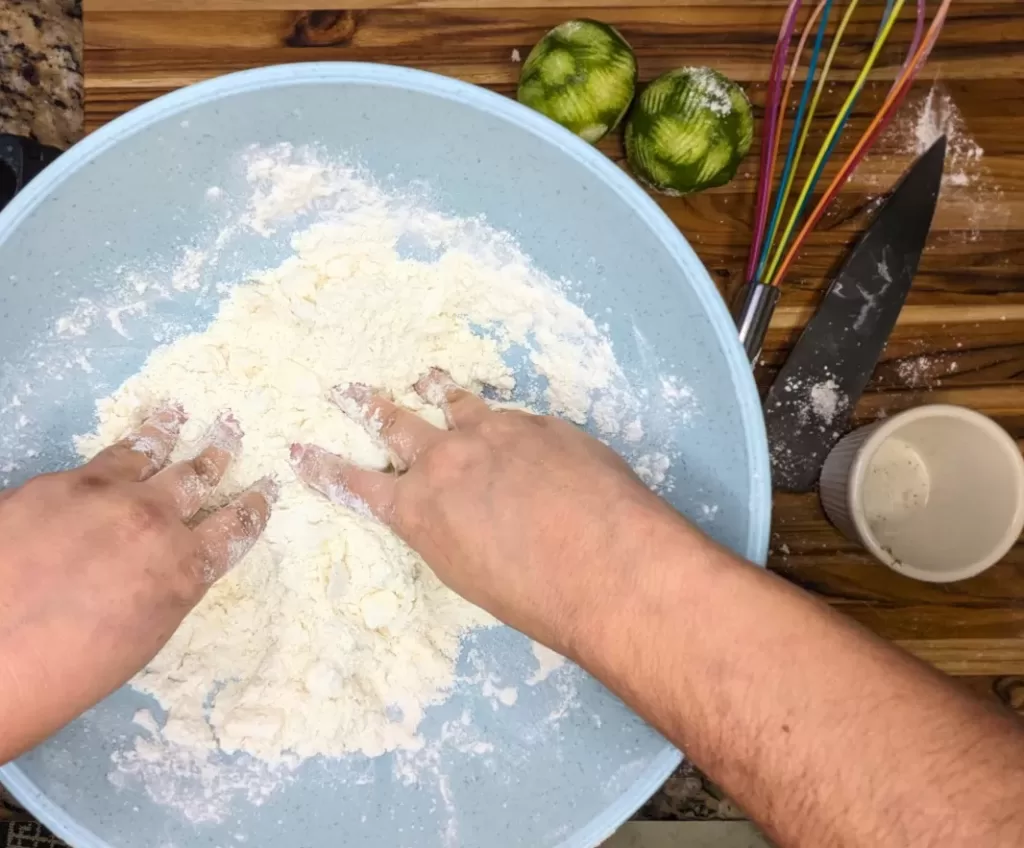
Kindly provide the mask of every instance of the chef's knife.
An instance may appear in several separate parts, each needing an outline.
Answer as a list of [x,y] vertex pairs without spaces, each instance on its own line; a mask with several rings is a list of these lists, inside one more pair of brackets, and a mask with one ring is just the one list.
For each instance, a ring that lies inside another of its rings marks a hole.
[[822,303],[802,333],[771,388],[765,402],[765,418],[772,464],[773,486],[786,491],[802,492],[812,490],[828,452],[844,432],[853,410],[873,372],[901,310],[915,274],[929,232],[941,184],[947,140],[943,135],[911,166],[887,198],[828,289]]

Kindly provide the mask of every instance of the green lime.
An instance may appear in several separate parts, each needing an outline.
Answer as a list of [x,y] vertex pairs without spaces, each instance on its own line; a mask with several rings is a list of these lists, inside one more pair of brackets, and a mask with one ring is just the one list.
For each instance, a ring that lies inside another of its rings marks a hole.
[[649,84],[639,97],[625,128],[625,139],[628,162],[638,179],[659,191],[676,195],[687,194],[726,184],[735,176],[739,163],[750,149],[753,133],[753,117],[749,100],[741,87],[720,73],[710,68],[681,68],[662,75]]
[[634,95],[637,75],[636,59],[629,45],[615,28],[597,21],[580,19],[566,22],[548,32],[533,48],[523,65],[518,88],[518,100],[562,125],[590,143],[595,143],[615,127],[623,117]]

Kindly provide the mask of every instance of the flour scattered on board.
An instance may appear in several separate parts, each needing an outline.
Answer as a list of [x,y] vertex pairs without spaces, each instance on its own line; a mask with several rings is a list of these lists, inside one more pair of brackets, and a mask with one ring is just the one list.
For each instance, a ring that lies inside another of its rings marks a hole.
[[913,158],[924,153],[945,133],[947,140],[947,154],[939,204],[945,219],[959,223],[965,241],[972,242],[979,240],[983,229],[1001,229],[1008,220],[1010,212],[1006,204],[1003,191],[992,180],[991,173],[984,163],[985,151],[972,135],[966,119],[949,91],[941,83],[935,82],[926,94],[910,99],[897,113],[891,125],[879,142],[877,149],[893,153],[873,153],[865,162],[857,179],[868,189],[886,190]]
[[963,116],[952,97],[936,85],[933,86],[914,112],[909,113],[907,120],[913,121],[913,146],[911,152],[919,155],[925,153],[944,133],[947,138],[946,170],[943,179],[944,185],[957,186],[967,186],[976,182],[980,175],[980,163],[985,151],[968,132]]
[[900,360],[896,366],[896,374],[901,382],[908,388],[923,389],[932,389],[942,385],[942,378],[957,373],[960,364],[950,355],[919,355]]

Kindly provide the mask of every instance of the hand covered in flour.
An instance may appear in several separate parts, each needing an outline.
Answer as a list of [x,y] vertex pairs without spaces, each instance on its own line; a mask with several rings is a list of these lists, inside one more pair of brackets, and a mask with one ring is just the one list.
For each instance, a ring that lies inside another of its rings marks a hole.
[[185,417],[181,410],[167,409],[156,413],[138,430],[76,470],[41,476],[0,495],[0,585],[0,690],[0,763],[20,754],[122,684],[155,655],[207,589],[249,549],[265,525],[276,491],[272,481],[261,481],[231,503],[190,526],[239,450],[242,434],[232,417],[221,418],[212,428],[205,448],[192,460],[166,465]]
[[291,458],[301,479],[339,504],[364,506],[421,554],[436,574],[456,592],[509,624],[571,657],[582,628],[591,626],[601,608],[613,603],[620,584],[630,579],[628,566],[642,556],[666,517],[673,525],[683,521],[642,483],[623,460],[610,449],[564,420],[516,411],[493,411],[481,398],[455,385],[445,373],[434,371],[415,387],[426,401],[443,408],[449,429],[445,431],[363,387],[348,387],[337,396],[342,409],[373,424],[393,454],[394,473],[359,469],[317,446],[293,445]]

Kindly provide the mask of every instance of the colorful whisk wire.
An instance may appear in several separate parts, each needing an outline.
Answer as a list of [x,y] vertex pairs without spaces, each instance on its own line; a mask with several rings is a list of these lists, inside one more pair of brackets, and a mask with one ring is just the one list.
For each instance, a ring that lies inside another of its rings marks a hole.
[[[848,94],[814,158],[807,177],[790,209],[790,201],[810,130],[836,55],[860,0],[850,0],[832,38],[819,74],[818,67],[834,0],[820,0],[808,18],[796,48],[785,84],[783,76],[802,0],[790,0],[772,59],[760,158],[761,166],[755,206],[754,236],[747,265],[747,281],[779,287],[806,238],[899,107],[936,42],[952,0],[943,0],[925,34],[926,0],[916,0],[917,12],[914,34],[905,61],[882,106],[810,213],[804,215],[821,175],[836,148],[859,97],[908,0],[887,0],[874,42]],[[774,201],[770,197],[780,146],[786,107],[804,50],[816,25],[817,29]]]

